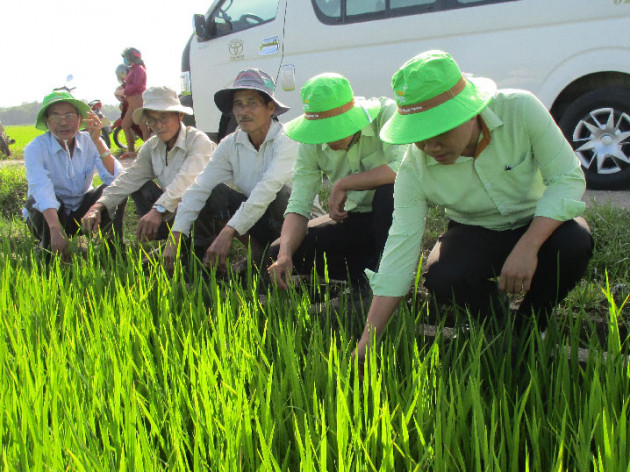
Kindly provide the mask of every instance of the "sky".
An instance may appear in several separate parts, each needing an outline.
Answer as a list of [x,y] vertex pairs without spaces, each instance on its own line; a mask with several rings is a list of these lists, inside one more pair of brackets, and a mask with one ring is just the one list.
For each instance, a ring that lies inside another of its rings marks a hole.
[[16,106],[26,102],[40,101],[54,88],[66,85],[77,88],[72,93],[78,98],[86,100],[100,99],[104,104],[118,104],[113,93],[118,84],[115,74],[115,67],[122,62],[121,52],[129,45],[140,50],[147,68],[147,85],[166,85],[179,92],[182,51],[192,32],[193,14],[207,12],[213,0],[3,0],[0,9],[1,24],[0,29],[0,108]]

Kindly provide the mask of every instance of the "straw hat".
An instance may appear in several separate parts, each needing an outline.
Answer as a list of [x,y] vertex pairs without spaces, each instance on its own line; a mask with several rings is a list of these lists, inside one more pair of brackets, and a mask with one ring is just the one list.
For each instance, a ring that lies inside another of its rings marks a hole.
[[174,112],[183,113],[189,115],[193,114],[192,108],[183,106],[180,102],[176,92],[168,87],[163,86],[147,88],[142,95],[143,101],[143,106],[134,110],[132,115],[133,121],[137,124],[142,123],[146,118],[145,111]]

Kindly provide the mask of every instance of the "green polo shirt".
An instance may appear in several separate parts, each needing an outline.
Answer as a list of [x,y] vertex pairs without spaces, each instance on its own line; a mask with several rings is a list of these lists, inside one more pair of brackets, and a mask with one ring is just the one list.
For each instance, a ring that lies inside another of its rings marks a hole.
[[497,231],[514,229],[528,224],[535,215],[565,221],[580,216],[586,206],[581,200],[585,187],[585,180],[577,157],[548,112],[535,96],[527,92],[514,90],[501,90],[481,115],[490,132],[490,142],[476,158],[461,157],[452,165],[442,165],[413,145],[409,146],[396,180],[394,194],[395,206],[392,225],[377,274],[367,271],[374,294],[382,296],[402,296],[407,293],[415,276],[420,253],[428,202],[443,206],[448,217],[462,224],[482,226]]
[[[326,144],[300,144],[294,168],[294,175],[291,195],[285,214],[297,213],[310,219],[312,204],[322,185],[324,174],[331,183],[351,174],[363,172],[386,164],[395,172],[397,172],[405,152],[406,146],[392,145],[382,142],[379,136],[380,130],[385,123],[396,111],[396,105],[393,100],[383,97],[373,100],[380,100],[381,108],[379,115],[371,123],[361,130],[360,139],[347,150],[335,151]],[[365,213],[372,211],[372,201],[374,194],[374,189],[364,191],[348,191],[345,206],[345,211]]]

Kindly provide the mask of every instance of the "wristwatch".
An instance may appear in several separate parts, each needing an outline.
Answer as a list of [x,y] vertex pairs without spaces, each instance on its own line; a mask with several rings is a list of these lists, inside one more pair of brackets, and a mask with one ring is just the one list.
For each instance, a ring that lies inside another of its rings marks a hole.
[[157,204],[153,207],[158,213],[163,214],[165,214],[167,211],[167,209],[161,205]]

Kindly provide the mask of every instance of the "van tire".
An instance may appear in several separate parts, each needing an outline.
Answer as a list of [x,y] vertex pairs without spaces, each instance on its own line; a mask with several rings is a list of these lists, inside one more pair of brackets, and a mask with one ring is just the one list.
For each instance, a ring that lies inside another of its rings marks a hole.
[[122,128],[120,127],[116,127],[113,132],[112,135],[112,139],[119,149],[126,151],[127,149],[126,141],[122,139],[125,138],[125,134]]
[[[565,109],[558,122],[559,126],[580,160],[588,188],[614,190],[630,188],[630,137],[623,138],[623,134],[630,131],[630,88],[619,86],[605,86],[590,91],[580,96]],[[598,128],[595,135],[588,127]]]

